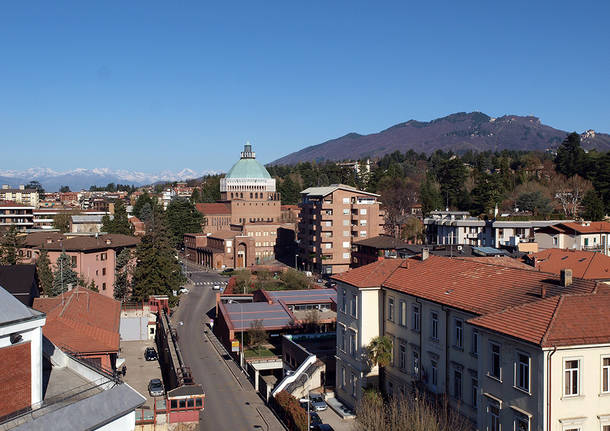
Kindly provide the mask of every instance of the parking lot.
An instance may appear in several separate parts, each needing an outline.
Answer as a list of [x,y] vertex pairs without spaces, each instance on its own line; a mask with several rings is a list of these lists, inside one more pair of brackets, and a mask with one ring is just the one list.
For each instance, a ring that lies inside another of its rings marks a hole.
[[148,399],[143,407],[154,408],[154,401],[148,391],[148,384],[151,379],[157,378],[162,380],[161,370],[158,361],[145,361],[144,354],[146,347],[156,347],[153,340],[148,340],[144,341],[121,341],[121,356],[125,358],[126,374],[123,380],[141,394]]

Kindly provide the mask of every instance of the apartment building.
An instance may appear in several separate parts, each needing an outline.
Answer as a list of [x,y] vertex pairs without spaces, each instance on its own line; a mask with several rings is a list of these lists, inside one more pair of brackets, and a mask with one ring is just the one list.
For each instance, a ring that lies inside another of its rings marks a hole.
[[10,201],[29,206],[36,208],[38,205],[39,199],[39,195],[38,190],[34,189],[26,189],[24,185],[21,185],[17,188],[10,188],[8,184],[3,184],[0,190],[0,200]]
[[33,227],[34,225],[33,206],[28,206],[9,201],[0,201],[0,229],[14,227],[19,231],[24,231]]
[[299,252],[298,259],[302,267],[325,274],[336,274],[348,270],[350,266],[352,245],[354,241],[377,236],[383,231],[384,218],[380,208],[379,195],[340,184],[336,184],[326,187],[311,187],[301,192],[302,199],[300,210],[297,236],[299,243]]
[[23,263],[35,263],[42,248],[47,250],[49,259],[54,270],[57,259],[64,251],[71,259],[74,271],[88,283],[93,281],[101,294],[113,298],[115,278],[115,270],[116,256],[125,248],[134,251],[140,240],[135,237],[118,234],[95,235],[87,236],[75,234],[61,234],[57,232],[38,232],[27,235],[20,254],[23,259]]
[[535,230],[535,239],[541,250],[552,248],[598,251],[610,256],[610,222],[593,222],[584,221],[580,222],[563,222]]
[[533,242],[535,237],[535,230],[560,223],[572,221],[568,220],[553,220],[541,221],[533,220],[525,221],[503,220],[483,220],[471,216],[467,211],[433,211],[424,220],[427,242],[431,244],[447,245],[454,244],[478,246],[519,248],[520,244]]
[[[571,368],[563,368],[561,361],[549,356],[551,351],[562,348],[515,338],[519,331],[544,331],[556,324],[559,332],[571,334],[575,339],[565,349],[584,349],[583,359],[596,356],[600,365],[610,345],[610,319],[605,312],[608,287],[590,280],[572,279],[567,270],[560,277],[535,271],[458,258],[430,257],[425,251],[420,258],[383,260],[332,277],[338,282],[337,325],[337,370],[336,393],[341,400],[353,408],[367,385],[384,382],[386,392],[397,395],[410,393],[415,388],[435,394],[447,394],[450,405],[482,430],[568,430],[603,429],[572,426],[577,416],[561,407],[565,397],[547,394],[547,370],[555,392],[565,386],[564,372],[574,373]],[[378,370],[368,368],[365,360],[367,347],[373,338],[380,335],[389,336],[393,345],[392,363],[384,369],[384,379],[377,379]],[[590,325],[575,326],[572,332],[568,311],[561,316],[547,302],[570,304],[572,297],[594,298],[583,300],[596,310],[586,309]],[[610,412],[610,398],[597,397],[589,408],[582,410],[583,423],[589,424]],[[519,318],[504,322],[503,316],[523,307],[537,307],[541,300],[544,305],[536,312],[522,313]],[[504,339],[484,326],[486,322],[494,330],[502,332]],[[555,413],[547,420],[546,403]],[[601,364],[596,374],[604,373]]]

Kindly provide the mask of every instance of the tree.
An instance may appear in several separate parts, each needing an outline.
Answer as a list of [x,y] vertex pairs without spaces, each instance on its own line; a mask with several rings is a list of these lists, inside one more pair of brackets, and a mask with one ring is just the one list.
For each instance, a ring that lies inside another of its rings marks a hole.
[[585,193],[593,188],[591,182],[578,175],[573,175],[567,179],[564,175],[557,175],[552,180],[552,184],[554,191],[554,195],[561,205],[564,213],[568,217],[576,218],[578,214]]
[[69,186],[61,186],[59,191],[61,192],[59,193],[67,193],[71,191]]
[[422,206],[422,211],[425,216],[434,210],[438,210],[443,208],[443,201],[442,197],[440,193],[440,188],[436,182],[432,179],[430,175],[427,175],[420,187],[420,199]]
[[303,329],[307,332],[311,333],[312,332],[320,332],[320,314],[318,310],[314,309],[307,311],[303,324]]
[[0,263],[7,265],[15,265],[19,263],[21,259],[19,253],[23,246],[24,240],[22,236],[20,236],[18,230],[14,225],[3,231],[0,240]]
[[268,339],[268,335],[263,325],[261,318],[256,320],[252,321],[248,330],[248,347],[254,351],[258,351],[263,344],[267,343]]
[[288,269],[282,273],[281,272],[280,278],[286,285],[288,289],[297,290],[308,289],[310,285],[310,281],[303,272],[297,271],[293,269]]
[[471,193],[474,205],[472,209],[476,211],[477,214],[488,214],[502,199],[503,191],[502,179],[499,175],[495,174],[480,173],[476,179],[476,185]]
[[138,301],[147,300],[150,295],[169,295],[171,302],[175,300],[173,292],[179,290],[180,286],[185,280],[178,260],[170,241],[170,236],[164,211],[156,204],[153,209],[151,220],[146,226],[146,232],[136,250],[136,264],[132,281],[132,297]]
[[205,203],[212,203],[220,200],[220,180],[221,176],[217,175],[213,176],[209,176],[205,178],[201,191],[201,201]]
[[448,207],[457,207],[464,194],[464,186],[467,175],[467,172],[462,161],[458,158],[454,156],[449,159],[440,163],[436,170],[436,177],[440,185],[441,197]]
[[385,177],[380,182],[378,186],[381,195],[381,199],[385,207],[385,224],[386,232],[394,237],[398,237],[400,232],[400,227],[404,222],[408,213],[409,208],[418,203],[419,197],[418,188],[415,182],[398,178]]
[[182,246],[185,233],[198,233],[202,232],[203,216],[196,208],[194,204],[190,200],[183,198],[176,198],[171,201],[166,210],[166,214],[170,232],[172,245],[175,247]]
[[121,301],[125,300],[130,289],[129,280],[131,253],[130,249],[124,247],[117,256],[115,264],[114,298]]
[[45,190],[39,181],[34,180],[25,185],[26,190],[27,189],[34,189],[38,191],[39,197],[40,199],[44,199],[45,195]]
[[583,210],[583,219],[591,221],[599,221],[603,220],[605,215],[605,211],[604,204],[598,193],[594,190],[589,190],[585,195],[582,201]]
[[383,389],[384,370],[391,362],[392,358],[393,346],[392,339],[387,336],[378,336],[373,338],[367,347],[367,355],[368,363],[371,368],[375,366],[379,366],[379,384]]
[[76,287],[78,284],[78,275],[72,268],[76,266],[72,264],[71,258],[64,252],[61,253],[56,262],[56,269],[54,273],[53,286],[50,293],[51,296],[56,296],[67,291],[71,287]]
[[37,273],[38,277],[40,290],[43,295],[50,295],[52,291],[54,278],[52,273],[50,261],[48,257],[48,251],[43,247],[40,251],[40,254],[36,262]]
[[282,203],[289,204],[293,205],[298,203],[300,199],[300,187],[292,180],[291,176],[287,176],[283,181],[279,182],[278,190],[281,195]]
[[112,219],[107,214],[102,217],[102,231],[107,233],[114,234],[133,235],[132,226],[128,219],[126,208],[124,203],[121,199],[114,202],[114,215]]
[[148,193],[144,192],[137,198],[135,203],[133,207],[133,214],[138,218],[143,221],[145,221],[142,212],[143,207],[147,204],[151,211],[154,204],[152,199]]
[[580,145],[580,135],[575,132],[569,134],[558,149],[556,159],[555,157],[556,171],[568,177],[570,177],[578,173],[582,174],[585,160],[585,154]]
[[193,204],[200,203],[201,201],[201,194],[198,188],[194,188],[192,193],[190,199]]
[[57,214],[53,218],[53,228],[58,229],[61,233],[65,233],[70,232],[71,228],[72,220],[72,215],[67,212],[62,212]]
[[517,207],[522,211],[530,211],[535,215],[542,214],[544,215],[552,213],[551,201],[546,197],[539,191],[534,191],[532,192],[527,192],[522,194],[517,198],[516,203]]

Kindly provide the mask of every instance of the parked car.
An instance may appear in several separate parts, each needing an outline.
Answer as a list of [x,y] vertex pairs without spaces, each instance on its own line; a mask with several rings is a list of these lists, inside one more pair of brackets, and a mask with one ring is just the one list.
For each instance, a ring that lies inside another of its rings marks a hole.
[[149,394],[154,397],[161,396],[163,396],[165,391],[164,390],[163,384],[160,379],[151,379],[149,383],[148,388]]
[[312,409],[316,411],[323,411],[327,409],[327,407],[328,407],[321,394],[310,394],[310,400]]
[[314,429],[314,427],[322,424],[322,421],[318,414],[315,412],[310,412],[310,429]]
[[318,424],[312,427],[314,428],[311,428],[315,431],[334,431],[334,429],[328,424]]
[[145,350],[144,356],[146,361],[154,361],[158,359],[157,353],[155,349],[152,347],[147,347]]
[[220,285],[216,284],[214,285],[213,286],[213,290],[220,290]]

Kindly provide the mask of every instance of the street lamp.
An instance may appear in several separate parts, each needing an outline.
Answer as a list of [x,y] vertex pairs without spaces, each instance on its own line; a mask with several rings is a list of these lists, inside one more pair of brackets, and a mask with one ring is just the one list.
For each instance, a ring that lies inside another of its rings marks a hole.
[[243,358],[244,354],[243,345],[244,342],[243,337],[244,331],[243,312],[243,302],[240,302],[241,313],[240,317],[242,329],[241,327],[241,341],[240,345],[241,349],[240,362],[240,366],[243,372]]
[[[310,399],[309,390],[310,389],[306,388],[307,396],[307,430],[309,431],[310,429]],[[308,384],[310,379],[310,377],[308,373],[304,371],[303,370],[303,374],[307,376],[306,384]]]
[[298,265],[297,265],[299,254],[295,254],[295,270],[298,270]]

